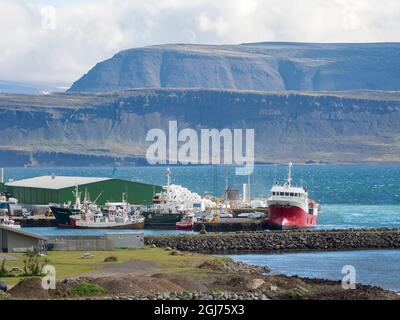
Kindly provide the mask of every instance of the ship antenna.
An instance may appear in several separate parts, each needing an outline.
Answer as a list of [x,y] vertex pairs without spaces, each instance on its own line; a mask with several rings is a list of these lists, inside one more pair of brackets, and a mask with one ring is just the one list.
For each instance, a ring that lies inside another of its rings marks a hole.
[[102,195],[103,191],[101,191],[98,195],[94,202],[92,203],[95,204],[97,202],[101,195]]
[[251,175],[249,172],[248,177],[248,196],[250,203],[251,201]]
[[225,199],[225,203],[227,202],[227,198],[228,182],[227,167],[225,164],[225,191],[224,195]]
[[73,194],[75,198],[75,209],[81,209],[80,196],[81,195],[78,188],[78,184],[76,182],[75,187],[75,192],[73,192]]
[[170,199],[170,192],[171,176],[171,169],[168,167],[166,171],[167,181],[167,201],[171,200]]
[[292,164],[293,163],[289,162],[288,174],[288,178],[287,181],[289,188],[291,185],[292,179],[291,174],[292,176]]

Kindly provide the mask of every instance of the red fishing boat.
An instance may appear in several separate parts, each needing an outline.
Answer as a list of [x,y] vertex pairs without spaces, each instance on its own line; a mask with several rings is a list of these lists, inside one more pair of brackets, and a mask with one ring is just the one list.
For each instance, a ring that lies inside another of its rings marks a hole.
[[271,228],[277,228],[281,229],[303,227],[311,227],[317,225],[317,219],[320,209],[320,207],[318,203],[308,197],[308,190],[304,187],[295,187],[291,185],[292,179],[291,175],[292,167],[292,163],[289,163],[288,178],[284,184],[278,185],[274,185],[271,190],[271,195],[268,201],[268,205],[269,213],[268,222]]
[[176,230],[186,230],[188,231],[193,230],[194,226],[194,224],[196,221],[195,215],[192,213],[187,213],[182,217],[181,221],[177,222],[176,225]]

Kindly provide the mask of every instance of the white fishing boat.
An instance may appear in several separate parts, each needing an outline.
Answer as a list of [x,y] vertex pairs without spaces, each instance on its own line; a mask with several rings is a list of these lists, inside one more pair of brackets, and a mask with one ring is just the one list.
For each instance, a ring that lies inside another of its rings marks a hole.
[[196,213],[200,211],[204,212],[207,209],[215,204],[208,199],[203,198],[197,193],[191,191],[181,185],[171,184],[171,170],[168,168],[166,172],[167,183],[162,192],[158,193],[153,196],[153,204],[142,212],[146,219],[145,225],[149,228],[160,228],[164,229],[175,228],[177,222],[181,221],[185,213],[189,211]]
[[16,222],[12,219],[11,219],[7,214],[0,223],[0,226],[3,226],[14,229],[21,229],[21,225],[14,223]]
[[71,216],[71,220],[70,223],[72,228],[85,229],[139,229],[144,228],[144,224],[145,218],[136,212],[131,212],[129,204],[125,198],[125,194],[123,194],[122,202],[118,205],[108,205],[106,212],[102,212],[99,208],[93,206],[89,207],[85,207],[85,200],[84,203],[82,213],[78,215]]

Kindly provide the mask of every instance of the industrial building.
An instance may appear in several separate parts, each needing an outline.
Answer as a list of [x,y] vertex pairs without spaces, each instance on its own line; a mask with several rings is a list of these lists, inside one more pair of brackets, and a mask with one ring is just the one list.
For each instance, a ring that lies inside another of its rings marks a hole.
[[60,204],[73,202],[73,191],[77,185],[82,194],[82,198],[85,191],[90,195],[91,200],[97,199],[97,204],[102,205],[106,202],[120,202],[124,192],[128,202],[132,204],[152,204],[152,199],[154,194],[162,190],[162,186],[141,183],[112,178],[81,177],[65,176],[42,176],[16,181],[5,182],[4,189],[22,204],[37,205],[47,205],[50,203]]
[[31,250],[36,249],[40,252],[44,253],[47,249],[47,238],[39,235],[33,234],[23,231],[19,229],[10,228],[2,225],[0,225],[0,252],[26,252]]
[[134,233],[106,233],[103,235],[79,235],[57,236],[52,236],[48,237],[48,249],[58,251],[106,251],[120,248],[139,249],[144,247],[144,232],[136,232]]

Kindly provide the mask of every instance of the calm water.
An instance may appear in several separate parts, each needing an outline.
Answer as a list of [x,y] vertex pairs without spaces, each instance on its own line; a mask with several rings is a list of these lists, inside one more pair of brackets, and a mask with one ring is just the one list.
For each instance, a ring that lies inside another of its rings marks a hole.
[[360,250],[358,251],[313,252],[276,254],[260,254],[238,255],[230,255],[233,259],[255,265],[268,266],[273,274],[297,275],[302,277],[317,278],[321,278],[333,280],[342,280],[344,274],[340,273],[345,265],[351,265],[355,267],[356,275],[356,283],[360,283],[374,285],[387,289],[400,292],[400,250]]
[[193,234],[196,232],[190,231],[166,230],[151,230],[147,229],[139,230],[122,230],[124,229],[118,230],[98,230],[94,229],[90,230],[78,229],[62,229],[54,227],[33,227],[31,228],[23,228],[23,230],[29,232],[46,236],[67,236],[90,235],[101,235],[113,233],[123,234],[128,233],[133,233],[142,232],[146,235],[167,235],[184,233],[187,234]]

